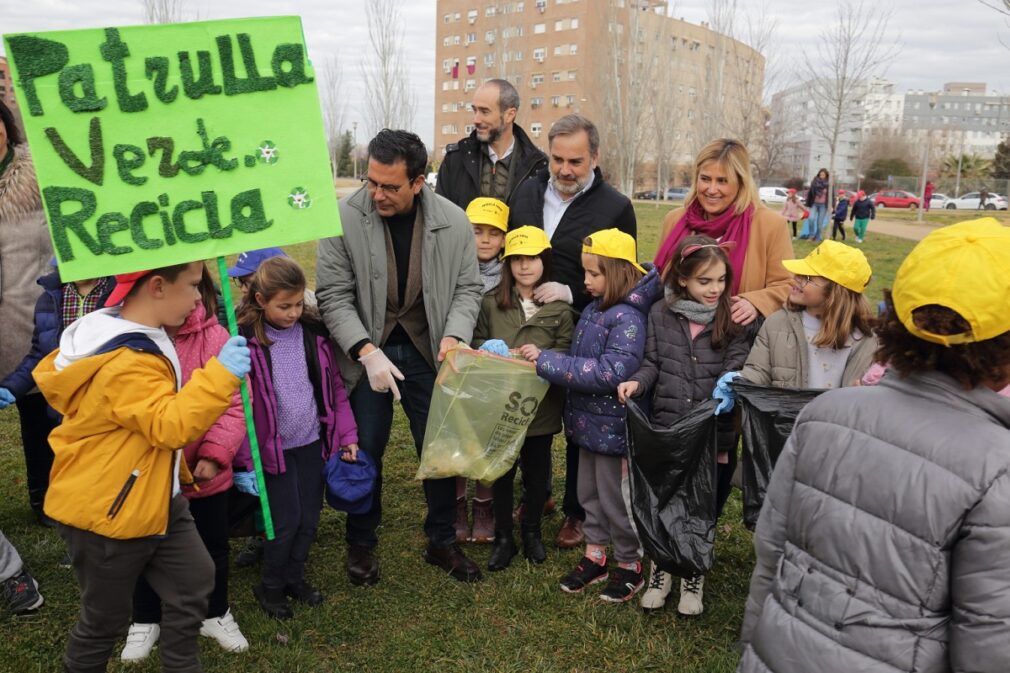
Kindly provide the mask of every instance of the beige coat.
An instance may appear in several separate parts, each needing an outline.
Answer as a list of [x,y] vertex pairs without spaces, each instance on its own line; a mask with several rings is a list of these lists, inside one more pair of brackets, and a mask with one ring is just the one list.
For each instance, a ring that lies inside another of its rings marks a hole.
[[[794,258],[793,248],[785,220],[781,215],[763,206],[757,206],[753,217],[743,269],[740,277],[739,292],[741,296],[751,302],[760,313],[766,318],[782,307],[788,295],[792,277],[781,264],[782,260]],[[683,207],[672,211],[665,217],[659,239],[661,244],[686,211]]]
[[8,375],[29,351],[33,332],[33,317],[35,304],[42,291],[36,282],[39,277],[52,270],[47,264],[52,256],[52,249],[33,164],[27,145],[16,145],[14,158],[0,177],[0,377]]
[[[806,339],[800,311],[782,309],[768,318],[761,328],[741,373],[744,379],[756,384],[787,388],[805,388],[806,377],[809,366]],[[855,342],[847,360],[842,379],[843,387],[856,385],[872,364],[878,341],[873,335],[867,335]]]

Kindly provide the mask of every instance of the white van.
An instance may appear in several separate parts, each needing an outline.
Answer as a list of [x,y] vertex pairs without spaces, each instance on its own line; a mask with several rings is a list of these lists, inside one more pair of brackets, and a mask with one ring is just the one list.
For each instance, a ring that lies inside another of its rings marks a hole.
[[759,187],[759,197],[761,202],[765,204],[774,203],[785,203],[788,195],[787,189],[783,187]]

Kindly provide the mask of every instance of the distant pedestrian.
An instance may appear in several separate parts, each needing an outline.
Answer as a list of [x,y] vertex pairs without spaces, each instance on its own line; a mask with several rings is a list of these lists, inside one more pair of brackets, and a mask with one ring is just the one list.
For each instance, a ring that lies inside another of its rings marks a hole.
[[838,195],[838,199],[833,216],[833,224],[831,237],[834,241],[839,233],[843,242],[846,238],[844,227],[845,220],[848,214],[849,204],[849,198],[846,190],[839,190]]
[[870,220],[875,218],[876,209],[872,200],[868,198],[864,191],[859,191],[852,206],[850,214],[850,220],[854,220],[853,230],[857,243],[862,243],[865,239],[867,227]]
[[807,194],[806,205],[810,210],[807,226],[808,237],[815,241],[820,241],[823,236],[823,231],[828,223],[828,204],[829,172],[823,168],[818,171],[817,175],[812,181]]
[[929,212],[932,198],[934,193],[935,187],[931,181],[927,181],[924,190],[924,202],[923,207],[926,212]]

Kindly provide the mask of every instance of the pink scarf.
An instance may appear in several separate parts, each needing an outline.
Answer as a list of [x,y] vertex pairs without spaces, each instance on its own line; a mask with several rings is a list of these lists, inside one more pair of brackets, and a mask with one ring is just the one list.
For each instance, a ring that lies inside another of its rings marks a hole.
[[701,234],[725,242],[732,241],[736,243],[736,247],[727,253],[733,273],[732,296],[738,294],[754,211],[754,206],[750,206],[741,214],[737,215],[732,206],[714,219],[705,220],[705,212],[696,199],[687,208],[685,212],[660,247],[655,259],[655,267],[664,273],[671,260],[679,242],[688,235]]

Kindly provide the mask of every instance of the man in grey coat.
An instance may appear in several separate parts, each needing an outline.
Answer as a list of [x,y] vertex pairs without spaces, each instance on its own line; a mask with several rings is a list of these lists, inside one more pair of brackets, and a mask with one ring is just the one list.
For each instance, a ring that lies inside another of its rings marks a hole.
[[821,395],[803,410],[776,466],[755,533],[757,557],[742,632],[744,651],[738,671],[748,673],[890,673],[896,671],[997,673],[1010,668],[1010,400],[996,393],[1010,383],[1010,313],[1004,309],[1010,293],[1010,230],[990,218],[939,228],[917,245],[899,268],[879,333],[879,358],[891,368],[878,386],[839,389]]
[[[416,449],[420,456],[437,367],[451,347],[470,340],[480,306],[482,291],[472,227],[463,210],[431,191],[423,181],[428,152],[415,133],[385,129],[370,141],[366,184],[339,203],[343,235],[319,242],[317,265],[317,299],[323,319],[332,336],[350,359],[340,363],[358,429],[360,448],[374,460],[380,472],[369,512],[347,516],[348,574],[353,584],[373,584],[379,580],[376,530],[381,521],[382,459],[392,425],[394,400],[400,402],[408,418]],[[428,511],[424,526],[429,541],[424,559],[460,581],[479,581],[480,571],[455,544],[455,479],[425,480],[424,485]]]

